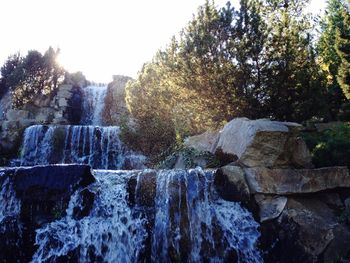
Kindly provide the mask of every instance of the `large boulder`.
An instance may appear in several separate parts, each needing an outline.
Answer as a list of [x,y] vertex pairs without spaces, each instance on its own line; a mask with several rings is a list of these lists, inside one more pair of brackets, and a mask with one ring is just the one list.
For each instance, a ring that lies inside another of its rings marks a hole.
[[222,197],[227,200],[232,201],[237,201],[247,203],[250,201],[250,193],[249,188],[246,182],[243,169],[237,166],[227,165],[222,167],[216,171],[214,181],[217,190]]
[[271,121],[267,119],[251,120],[244,118],[238,118],[228,122],[220,132],[207,132],[203,134],[187,138],[185,141],[185,145],[201,151],[208,151],[212,153],[229,156],[236,156],[240,164],[247,167],[283,167],[312,168],[311,156],[304,141],[300,138],[299,133],[302,129],[302,126],[296,123]]
[[260,167],[255,168],[245,168],[244,171],[251,193],[275,194],[282,195],[312,193],[340,187],[350,187],[350,177],[348,167],[330,167],[315,169],[272,169]]
[[[224,126],[223,130],[220,133],[220,137],[216,146],[216,150],[221,149],[224,153],[233,154],[238,157],[240,163],[249,167],[255,167],[260,166],[265,167],[288,166],[304,166],[309,164],[299,163],[294,163],[299,159],[309,162],[311,160],[309,152],[304,149],[302,150],[295,150],[294,143],[288,143],[291,141],[293,142],[298,135],[298,131],[302,129],[301,125],[294,123],[271,121],[266,119],[254,120],[250,120],[246,118],[239,118],[233,120]],[[305,155],[292,158],[294,152]],[[296,145],[298,149],[301,145]]]
[[[71,195],[78,189],[82,189],[94,182],[95,179],[91,172],[91,167],[84,165],[51,165],[49,166],[40,166],[28,168],[18,168],[4,169],[0,170],[0,185],[2,190],[0,194],[0,244],[1,258],[2,262],[16,262],[19,258],[24,262],[29,262],[35,250],[35,230],[50,222],[58,219],[65,215]],[[81,192],[83,205],[78,211],[74,211],[76,216],[80,218],[87,214],[92,205],[94,198],[94,194],[86,189]]]
[[208,131],[204,133],[199,135],[189,137],[185,139],[184,143],[185,147],[197,149],[196,150],[205,152],[205,151],[214,153],[216,148],[217,143],[219,139],[219,132],[212,131]]

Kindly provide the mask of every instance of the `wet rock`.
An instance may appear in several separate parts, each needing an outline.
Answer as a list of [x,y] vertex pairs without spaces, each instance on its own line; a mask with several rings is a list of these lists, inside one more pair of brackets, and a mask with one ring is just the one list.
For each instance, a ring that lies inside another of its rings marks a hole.
[[146,171],[135,172],[135,174],[129,179],[127,188],[129,195],[129,203],[132,205],[138,205],[142,206],[153,207],[156,193],[156,180],[157,172],[154,170],[144,170]]
[[276,194],[297,194],[318,192],[324,190],[342,187],[350,187],[350,177],[348,167],[329,167],[317,169],[272,169],[260,167],[258,168],[245,168],[244,170],[251,193]]
[[[9,217],[5,215],[4,220],[0,222],[1,233],[0,234],[0,243],[3,243],[10,247],[16,247],[19,243],[21,249],[13,249],[11,253],[7,253],[2,255],[5,262],[13,262],[11,260],[14,256],[24,262],[30,261],[35,249],[35,230],[43,225],[58,219],[65,215],[71,195],[78,189],[86,187],[95,181],[94,177],[89,166],[83,165],[51,165],[26,168],[14,168],[1,170],[0,183],[4,188],[4,181],[8,180],[13,189],[7,189],[7,196],[10,192],[14,197],[11,200],[0,195],[2,207],[15,198],[20,203],[17,214],[11,216],[18,226],[18,231],[19,236],[14,236],[14,231],[12,226],[8,223]],[[84,197],[80,211],[76,211],[76,216],[81,218],[88,213],[92,206],[93,198],[92,193],[83,192]]]
[[265,221],[274,219],[280,216],[280,215],[284,209],[287,203],[287,197],[281,196],[273,196],[259,195],[255,195],[255,199],[257,203],[259,206],[259,210],[260,222],[264,222]]
[[229,165],[219,168],[215,174],[214,183],[217,190],[222,197],[227,200],[231,201],[248,202],[250,199],[250,192],[247,184],[245,179],[243,169],[237,166]]
[[262,238],[261,242],[265,251],[265,262],[344,262],[339,259],[345,260],[350,259],[350,226],[340,220],[339,213],[338,200],[336,192],[330,193],[321,193],[309,195],[288,197],[288,201],[281,215],[276,219],[262,222],[261,229]]

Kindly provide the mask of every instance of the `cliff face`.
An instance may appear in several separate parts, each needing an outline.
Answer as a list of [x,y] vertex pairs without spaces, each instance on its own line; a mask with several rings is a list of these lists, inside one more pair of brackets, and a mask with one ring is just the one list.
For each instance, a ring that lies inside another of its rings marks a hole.
[[66,84],[59,87],[57,92],[54,96],[38,95],[33,102],[27,105],[22,109],[11,109],[11,93],[9,92],[2,97],[0,109],[1,111],[0,118],[0,165],[6,164],[7,160],[15,157],[18,153],[24,129],[35,124],[58,124],[79,123],[81,112],[81,91],[79,86],[75,86],[71,84]]
[[129,113],[126,106],[125,97],[125,87],[128,81],[132,80],[132,78],[126,76],[118,75],[114,75],[113,78],[113,82],[109,83],[108,87],[107,94],[105,101],[105,107],[103,113],[103,118],[105,123],[109,125],[120,125],[123,118],[128,117]]

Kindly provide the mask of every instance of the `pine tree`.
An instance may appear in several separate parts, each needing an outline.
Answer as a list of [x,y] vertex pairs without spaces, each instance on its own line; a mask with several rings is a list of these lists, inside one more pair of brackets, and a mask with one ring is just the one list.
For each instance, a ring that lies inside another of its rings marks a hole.
[[336,49],[341,61],[338,71],[338,75],[337,79],[347,99],[350,100],[350,13],[345,7],[342,11],[344,19],[343,18],[344,27],[337,27],[336,40]]
[[307,0],[291,0],[287,1],[283,0],[271,0],[266,3],[267,13],[266,18],[270,25],[269,31],[267,56],[268,60],[268,67],[266,91],[268,95],[267,102],[267,115],[278,120],[296,121],[300,122],[311,118],[319,114],[320,110],[319,100],[321,88],[317,86],[318,71],[313,69],[316,65],[314,56],[312,50],[312,41],[310,33],[312,29],[309,16],[304,14],[305,6],[310,2]]
[[338,0],[328,0],[325,15],[321,21],[321,34],[317,45],[317,49],[321,66],[326,78],[325,85],[326,85],[324,97],[325,97],[328,110],[326,116],[326,120],[333,120],[338,119],[342,104],[345,102],[345,96],[338,82],[337,77],[341,61],[340,57],[336,50],[335,36],[336,34],[337,28],[344,28],[343,16],[344,6],[342,2]]

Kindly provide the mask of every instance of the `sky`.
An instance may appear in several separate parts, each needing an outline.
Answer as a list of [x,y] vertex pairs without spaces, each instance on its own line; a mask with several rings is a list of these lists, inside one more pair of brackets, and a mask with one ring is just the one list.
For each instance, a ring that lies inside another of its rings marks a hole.
[[[190,20],[197,9],[206,0],[83,0],[0,0],[0,30],[1,34],[0,41],[0,65],[2,65],[8,56],[19,51],[24,56],[28,50],[36,49],[43,53],[50,46],[61,49],[59,61],[69,72],[82,71],[89,80],[105,83],[111,81],[113,75],[127,75],[135,78],[144,63],[151,60],[157,50],[166,46],[173,35],[177,35]],[[316,13],[324,8],[326,0],[312,0],[309,9]],[[223,6],[228,0],[215,0],[217,6]],[[235,5],[239,0],[230,0]]]

